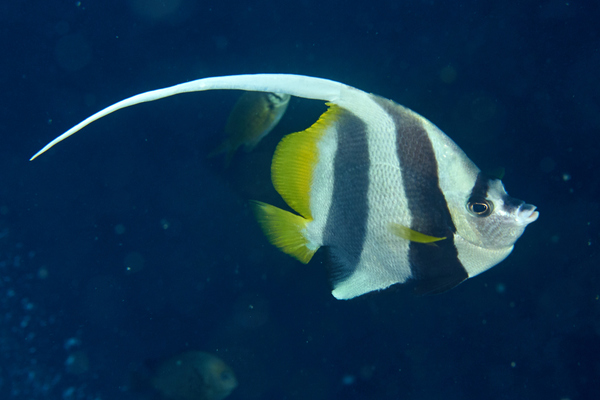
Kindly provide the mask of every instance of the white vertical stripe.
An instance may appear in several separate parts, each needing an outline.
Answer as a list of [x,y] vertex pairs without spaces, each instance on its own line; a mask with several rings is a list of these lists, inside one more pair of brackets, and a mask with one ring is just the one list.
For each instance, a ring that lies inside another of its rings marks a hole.
[[412,275],[407,259],[409,242],[394,235],[390,229],[390,223],[397,223],[410,227],[411,217],[403,187],[400,166],[396,150],[397,142],[396,127],[392,119],[370,96],[354,106],[350,110],[364,122],[367,128],[370,163],[369,179],[370,183],[368,196],[369,212],[366,238],[360,260],[353,275],[336,286],[333,295],[339,299],[348,299],[370,291],[386,288],[396,283],[403,283]]

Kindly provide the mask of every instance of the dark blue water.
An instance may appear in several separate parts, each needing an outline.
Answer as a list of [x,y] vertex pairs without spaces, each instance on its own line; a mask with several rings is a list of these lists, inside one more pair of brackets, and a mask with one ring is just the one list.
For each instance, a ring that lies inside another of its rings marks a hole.
[[[240,384],[230,399],[595,399],[600,391],[599,170],[600,94],[599,6],[590,1],[488,2],[391,1],[387,2],[208,2],[181,0],[51,2],[38,0],[5,2],[0,5],[0,88],[0,399],[138,399],[124,389],[130,367],[144,359],[164,356],[189,348],[217,353],[235,369]],[[452,137],[481,168],[506,167],[505,185],[510,194],[538,206],[541,218],[529,226],[507,261],[445,294],[416,298],[408,290],[396,289],[338,302],[330,294],[324,253],[305,266],[268,245],[249,212],[248,198],[282,205],[269,182],[269,165],[275,144],[284,134],[307,128],[325,108],[321,103],[295,99],[277,129],[251,154],[238,154],[226,172],[220,159],[205,158],[219,142],[236,93],[213,92],[185,95],[124,110],[90,126],[32,163],[27,160],[46,143],[93,112],[130,95],[202,77],[257,72],[299,73],[333,79],[394,100],[424,115]]]

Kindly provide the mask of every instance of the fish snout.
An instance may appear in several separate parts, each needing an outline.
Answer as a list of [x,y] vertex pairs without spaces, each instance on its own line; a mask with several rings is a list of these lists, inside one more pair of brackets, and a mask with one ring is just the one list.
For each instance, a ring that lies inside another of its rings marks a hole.
[[536,206],[529,204],[523,203],[518,209],[516,215],[517,222],[522,225],[526,225],[533,222],[537,220],[540,212],[536,211]]

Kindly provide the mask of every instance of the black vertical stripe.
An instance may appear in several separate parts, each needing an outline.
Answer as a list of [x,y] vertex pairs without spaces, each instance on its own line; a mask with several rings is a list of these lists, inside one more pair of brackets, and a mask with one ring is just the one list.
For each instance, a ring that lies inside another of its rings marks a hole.
[[341,110],[336,122],[337,136],[337,149],[334,156],[333,165],[333,187],[332,198],[324,233],[324,242],[331,246],[331,253],[338,261],[332,270],[332,280],[334,285],[343,281],[350,277],[355,270],[360,258],[365,243],[369,208],[368,204],[369,174],[370,164],[366,125],[362,120],[347,110]]
[[488,193],[490,179],[488,175],[484,174],[483,172],[479,172],[477,176],[476,181],[474,185],[471,193],[469,198],[484,199],[487,197],[487,191]]
[[412,217],[411,229],[431,236],[447,238],[434,244],[410,243],[408,256],[413,277],[418,280],[416,290],[421,293],[437,293],[450,289],[469,277],[458,257],[458,253],[453,240],[453,235],[456,231],[446,201],[439,184],[438,167],[433,147],[421,120],[402,107],[386,99],[376,97],[376,100],[394,121],[397,134],[397,154],[399,159],[405,194]]

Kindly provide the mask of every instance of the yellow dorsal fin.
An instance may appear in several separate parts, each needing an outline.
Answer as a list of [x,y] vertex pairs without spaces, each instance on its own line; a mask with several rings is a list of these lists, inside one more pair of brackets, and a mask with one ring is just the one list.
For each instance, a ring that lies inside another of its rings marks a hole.
[[439,241],[446,239],[446,237],[442,237],[440,238],[424,234],[399,224],[393,223],[392,222],[391,227],[392,233],[404,239],[415,242],[422,243],[431,243]]
[[308,263],[318,248],[310,249],[308,240],[303,236],[308,221],[302,217],[268,204],[256,201],[251,201],[253,210],[262,229],[270,242],[284,252],[294,257],[303,263]]
[[284,137],[277,146],[273,159],[271,169],[272,179],[274,187],[290,207],[307,219],[312,219],[309,202],[309,195],[312,179],[312,173],[317,162],[318,153],[317,146],[319,140],[330,126],[334,123],[342,109],[337,106],[328,103],[329,109],[320,117],[318,121],[306,130],[290,134]]

